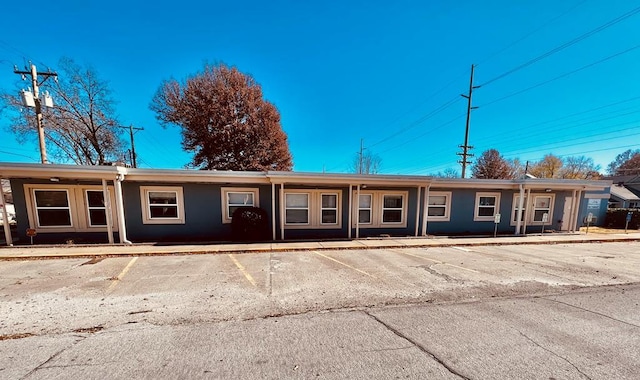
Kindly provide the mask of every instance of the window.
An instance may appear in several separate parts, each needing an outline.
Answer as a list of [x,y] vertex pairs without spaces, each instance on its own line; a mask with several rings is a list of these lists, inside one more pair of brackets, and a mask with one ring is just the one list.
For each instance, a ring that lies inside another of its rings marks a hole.
[[428,221],[450,221],[450,206],[451,192],[429,192],[428,209]]
[[358,200],[357,215],[354,209],[352,227],[356,227],[356,216],[358,224],[364,228],[377,228],[392,227],[397,228],[406,227],[406,200],[408,196],[408,192],[376,190],[367,190],[364,193],[361,191],[358,199],[357,192],[354,192],[354,198]]
[[86,198],[87,207],[88,223],[89,227],[107,226],[106,205],[105,207],[104,196],[103,191],[95,190],[86,190],[85,192]]
[[[514,195],[512,212],[512,216],[511,219],[512,223],[510,224],[515,225],[517,222],[517,217],[519,208],[520,196],[518,195]],[[528,198],[525,195],[523,202],[522,212],[521,217],[521,222],[523,222],[524,221],[527,205]]]
[[222,204],[224,209],[222,217],[223,219],[223,223],[231,223],[233,214],[238,208],[247,207],[259,207],[259,195],[258,189],[246,188],[222,188]]
[[285,190],[284,199],[284,223],[287,228],[341,228],[341,192],[337,190],[313,190],[299,189],[297,190]]
[[[551,223],[551,208],[552,196],[534,196],[533,215],[533,222],[540,222]],[[547,215],[546,220],[545,219],[545,214]]]
[[383,195],[382,223],[402,223],[403,213],[403,196],[394,194],[395,195]]
[[358,223],[361,224],[372,224],[372,194],[361,194],[359,197],[359,205],[358,218],[359,216]]
[[72,225],[71,211],[68,192],[65,188],[60,190],[34,190],[35,212],[36,210],[37,224],[38,227],[71,227]]
[[141,186],[140,188],[143,207],[143,224],[184,224],[183,192],[181,187],[153,187]]
[[494,221],[495,214],[499,213],[500,193],[476,193],[476,204],[475,208],[474,221]]
[[309,194],[303,193],[304,194],[290,193],[285,195],[285,224],[309,224]]
[[[104,199],[102,186],[98,185],[56,184],[24,184],[24,190],[29,228],[33,228],[42,233],[83,232],[107,231],[107,209]],[[111,204],[115,204],[113,187],[108,187]],[[112,221],[116,220],[114,207],[112,209]],[[117,225],[113,225],[113,230],[117,232]]]
[[321,194],[321,224],[329,224],[333,225],[337,224],[338,218],[338,194]]

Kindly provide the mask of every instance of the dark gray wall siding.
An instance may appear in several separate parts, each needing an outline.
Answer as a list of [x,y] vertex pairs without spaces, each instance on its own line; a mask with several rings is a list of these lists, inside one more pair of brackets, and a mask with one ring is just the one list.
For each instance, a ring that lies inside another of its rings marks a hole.
[[[259,188],[260,207],[267,211],[270,227],[271,225],[271,185],[234,184],[232,185],[202,184],[123,182],[124,203],[128,237],[132,241],[184,241],[188,240],[201,241],[226,241],[231,240],[231,224],[222,224],[222,207],[221,192],[223,187],[234,187]],[[142,216],[142,204],[140,196],[140,186],[181,187],[183,191],[184,200],[185,224],[144,224]]]

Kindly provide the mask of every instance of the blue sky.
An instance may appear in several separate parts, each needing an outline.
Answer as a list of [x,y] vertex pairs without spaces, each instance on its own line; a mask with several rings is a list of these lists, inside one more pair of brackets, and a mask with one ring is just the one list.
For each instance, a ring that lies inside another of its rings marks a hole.
[[[243,1],[123,2],[61,1],[53,3],[35,0],[26,6],[15,1],[4,4],[0,25],[0,90],[11,91],[20,79],[12,70],[31,59],[40,69],[54,68],[60,57],[67,56],[82,64],[89,64],[111,85],[120,123],[145,128],[135,135],[140,168],[183,168],[191,156],[181,150],[179,127],[162,128],[148,105],[163,79],[174,78],[181,80],[201,70],[205,62],[224,62],[252,75],[262,86],[265,98],[275,104],[281,114],[283,130],[287,133],[296,171],[348,172],[362,138],[366,148],[382,158],[381,172],[392,174],[430,174],[450,168],[460,170],[457,153],[464,139],[466,100],[459,95],[468,91],[470,65],[476,63],[473,102],[469,143],[476,155],[495,147],[507,158],[536,161],[546,154],[591,156],[604,169],[622,150],[640,148],[640,12],[599,31],[595,29],[639,7],[640,1],[616,0],[517,1],[509,0],[471,1]],[[0,162],[40,162],[36,142],[20,146],[8,130],[8,120],[0,120]],[[500,76],[581,36],[579,41],[505,76]],[[34,23],[27,9],[38,9]]]

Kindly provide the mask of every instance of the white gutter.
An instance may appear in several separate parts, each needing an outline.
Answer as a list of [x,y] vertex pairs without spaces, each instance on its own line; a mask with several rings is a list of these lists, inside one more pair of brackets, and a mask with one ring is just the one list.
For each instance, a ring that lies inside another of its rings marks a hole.
[[520,192],[519,195],[519,200],[517,216],[517,222],[516,226],[515,235],[519,235],[522,233],[520,233],[522,225],[522,211],[524,203],[524,188],[523,184],[520,184],[519,187]]
[[122,188],[121,182],[124,181],[125,174],[121,173],[120,172],[114,181],[117,215],[118,219],[119,237],[120,243],[129,244],[133,243],[127,239],[126,230],[126,224],[125,220],[123,199]]
[[0,180],[0,209],[2,214],[3,226],[7,246],[13,246],[12,238],[11,233],[8,217],[8,213],[6,207],[4,195],[4,191],[1,182],[1,177]]

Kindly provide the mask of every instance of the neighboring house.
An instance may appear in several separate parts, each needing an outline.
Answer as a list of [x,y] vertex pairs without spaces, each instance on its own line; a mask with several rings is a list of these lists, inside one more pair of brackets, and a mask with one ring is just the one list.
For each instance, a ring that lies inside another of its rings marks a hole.
[[255,206],[264,209],[269,219],[272,240],[339,238],[348,239],[377,236],[425,236],[429,234],[492,234],[497,220],[499,233],[523,234],[529,232],[538,233],[542,230],[575,231],[584,224],[589,213],[593,215],[592,226],[603,223],[611,181],[544,179],[495,180],[481,179],[451,179],[422,176],[338,174],[283,172],[253,172],[138,169],[115,166],[83,166],[0,163],[0,178],[10,179],[16,211],[20,241],[26,241],[26,229],[33,229],[37,234],[35,243],[74,241],[117,242],[192,241],[218,241],[231,239],[231,216],[237,207]]
[[12,195],[10,187],[10,184],[8,180],[0,180],[0,194],[2,194],[0,197],[0,226],[4,225],[4,219],[2,209],[2,205],[5,204],[5,210],[8,216],[8,224],[12,225],[16,224],[15,211],[14,206],[12,203]]
[[609,201],[609,208],[640,208],[640,175],[632,175],[628,176],[619,176],[607,177],[604,179],[612,181],[613,184],[611,188],[611,197]]

